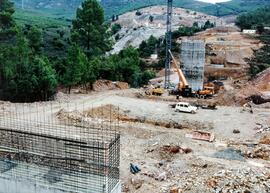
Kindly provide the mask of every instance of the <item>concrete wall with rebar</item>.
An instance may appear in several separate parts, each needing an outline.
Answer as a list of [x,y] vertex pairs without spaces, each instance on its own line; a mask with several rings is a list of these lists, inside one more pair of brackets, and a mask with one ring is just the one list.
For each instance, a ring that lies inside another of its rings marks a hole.
[[0,116],[0,193],[60,193],[64,192],[93,193],[120,193],[121,189],[119,182],[120,148],[120,135],[116,128],[111,126],[109,123],[105,125],[82,123],[80,125],[48,123],[22,119],[8,115],[9,116]]
[[205,44],[203,41],[197,40],[185,40],[181,42],[180,56],[181,68],[188,82],[188,83],[193,90],[202,90],[203,88],[204,71],[205,57]]

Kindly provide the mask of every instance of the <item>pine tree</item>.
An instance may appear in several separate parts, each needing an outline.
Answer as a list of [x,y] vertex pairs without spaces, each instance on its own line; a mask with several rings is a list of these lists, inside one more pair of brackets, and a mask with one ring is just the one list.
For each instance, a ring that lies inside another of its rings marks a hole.
[[86,53],[88,57],[95,55],[104,54],[108,50],[110,46],[108,40],[107,29],[104,24],[104,13],[102,8],[99,3],[95,0],[87,0],[82,3],[81,8],[78,8],[76,14],[76,19],[72,21],[73,27],[72,25],[71,33],[72,41],[81,46],[82,50]]
[[85,71],[87,71],[85,62],[86,63],[87,62],[85,54],[83,53],[78,45],[74,44],[75,45],[72,45],[68,52],[67,59],[67,63],[66,70],[63,76],[63,82],[64,84],[68,89],[69,94],[71,90],[71,87],[76,85],[80,83],[82,80],[83,75]]

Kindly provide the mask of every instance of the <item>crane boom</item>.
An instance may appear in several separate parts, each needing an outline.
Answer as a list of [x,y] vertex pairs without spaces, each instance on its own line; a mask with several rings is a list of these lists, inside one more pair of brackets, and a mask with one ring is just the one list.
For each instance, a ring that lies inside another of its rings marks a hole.
[[182,71],[177,64],[177,62],[172,53],[170,49],[169,52],[169,53],[172,59],[172,64],[177,71],[178,76],[179,78],[179,82],[180,88],[177,89],[181,89],[189,86],[187,81]]

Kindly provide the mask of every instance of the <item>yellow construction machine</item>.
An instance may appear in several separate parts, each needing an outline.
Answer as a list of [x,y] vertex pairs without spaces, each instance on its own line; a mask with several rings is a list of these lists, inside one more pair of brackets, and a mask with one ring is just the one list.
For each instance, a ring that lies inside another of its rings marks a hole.
[[173,68],[175,68],[177,72],[179,78],[179,82],[177,86],[177,89],[172,93],[175,94],[180,95],[186,97],[190,97],[207,98],[213,96],[215,93],[215,88],[211,85],[212,86],[204,85],[203,90],[193,91],[192,90],[189,85],[182,71],[179,67],[176,60],[173,55],[171,51],[169,50],[170,55],[172,59],[171,63]]
[[160,96],[164,94],[165,92],[165,90],[164,89],[159,87],[153,88],[149,87],[151,88],[147,88],[145,92],[146,95],[151,95]]
[[173,55],[171,51],[169,49],[169,53],[170,53],[172,59],[171,64],[174,69],[175,67],[175,69],[177,72],[179,80],[177,87],[177,88],[173,94],[181,95],[182,96],[187,97],[191,97],[192,95],[192,90],[188,84],[188,83],[182,71],[178,66],[177,62]]
[[206,86],[205,87],[204,85],[203,90],[199,90],[194,92],[195,95],[194,96],[198,98],[206,98],[211,97],[215,94],[214,87]]

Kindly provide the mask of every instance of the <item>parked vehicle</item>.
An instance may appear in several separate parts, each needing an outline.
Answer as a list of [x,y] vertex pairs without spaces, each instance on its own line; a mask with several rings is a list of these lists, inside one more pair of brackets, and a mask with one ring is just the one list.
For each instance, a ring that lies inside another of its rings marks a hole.
[[179,102],[181,103],[177,103],[175,107],[175,111],[178,112],[186,112],[194,114],[196,113],[198,108],[189,104],[190,103],[183,102]]

